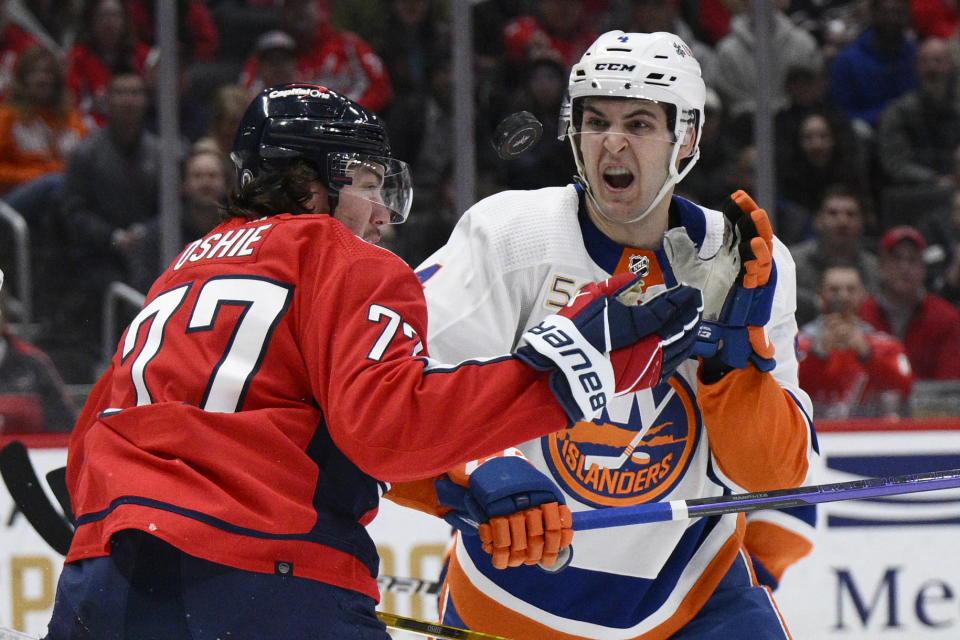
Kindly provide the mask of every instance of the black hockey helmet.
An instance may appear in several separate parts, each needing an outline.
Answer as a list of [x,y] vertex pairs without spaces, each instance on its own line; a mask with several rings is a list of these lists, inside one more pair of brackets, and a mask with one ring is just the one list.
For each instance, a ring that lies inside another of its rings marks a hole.
[[379,188],[372,192],[368,188],[360,197],[373,200],[389,209],[391,223],[403,222],[409,212],[412,199],[412,185],[408,164],[392,157],[384,125],[376,114],[334,91],[318,85],[299,83],[289,83],[265,89],[251,103],[244,114],[236,135],[231,156],[238,173],[238,184],[242,186],[251,180],[280,168],[294,160],[305,159],[311,162],[319,172],[321,180],[334,197],[352,184],[355,171],[363,169],[380,176]]

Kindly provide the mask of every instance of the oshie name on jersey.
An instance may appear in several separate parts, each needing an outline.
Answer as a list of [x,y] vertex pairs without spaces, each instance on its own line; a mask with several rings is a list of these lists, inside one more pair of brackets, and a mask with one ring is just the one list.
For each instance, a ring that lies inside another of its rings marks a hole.
[[254,253],[257,243],[264,239],[264,232],[273,224],[265,224],[254,227],[240,227],[221,233],[213,233],[195,241],[187,246],[174,265],[173,269],[178,270],[187,263],[193,263],[203,260],[249,256]]

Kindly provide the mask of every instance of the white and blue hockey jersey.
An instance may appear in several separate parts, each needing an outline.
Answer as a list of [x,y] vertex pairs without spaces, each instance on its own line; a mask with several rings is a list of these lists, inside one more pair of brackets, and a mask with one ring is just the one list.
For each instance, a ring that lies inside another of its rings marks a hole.
[[[658,387],[614,399],[600,418],[518,446],[525,456],[560,486],[572,511],[790,487],[804,484],[816,446],[809,399],[797,384],[794,264],[785,246],[776,239],[774,255],[778,276],[773,313],[766,332],[776,348],[777,367],[769,374],[751,367],[733,371],[713,385],[698,383],[698,361],[690,359]],[[666,638],[697,612],[749,539],[760,565],[777,579],[785,567],[809,551],[809,523],[784,512],[759,512],[748,527],[740,515],[576,532],[571,565],[555,575],[534,566],[495,570],[476,536],[457,536],[444,584],[459,615],[470,628],[515,638]],[[483,199],[463,215],[447,244],[418,268],[429,308],[428,343],[434,356],[450,363],[513,351],[524,331],[567,304],[582,286],[627,270],[640,273],[650,296],[678,282],[663,252],[624,248],[601,233],[583,212],[576,186],[507,192]],[[679,221],[696,245],[721,242],[724,215],[675,197],[671,204],[671,220]],[[430,511],[428,485],[395,488],[392,496],[400,503]]]

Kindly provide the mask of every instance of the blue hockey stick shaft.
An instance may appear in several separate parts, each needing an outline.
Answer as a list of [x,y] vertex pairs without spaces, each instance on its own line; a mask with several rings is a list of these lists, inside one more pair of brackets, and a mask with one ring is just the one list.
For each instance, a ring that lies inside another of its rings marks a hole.
[[769,509],[779,509],[835,501],[858,499],[960,487],[960,469],[858,480],[831,484],[813,485],[790,489],[730,495],[726,496],[641,504],[624,507],[616,507],[573,513],[573,530],[582,530],[676,520]]

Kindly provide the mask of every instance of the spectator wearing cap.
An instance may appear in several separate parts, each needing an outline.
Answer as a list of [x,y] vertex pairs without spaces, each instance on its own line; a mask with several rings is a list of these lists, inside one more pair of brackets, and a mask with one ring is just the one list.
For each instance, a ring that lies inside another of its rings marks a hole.
[[960,24],[960,12],[956,0],[910,0],[911,21],[915,32],[922,38],[933,37],[948,39],[955,35]]
[[[294,38],[296,81],[322,85],[336,91],[375,112],[382,112],[390,105],[393,94],[392,83],[382,59],[367,42],[354,33],[335,28],[330,20],[327,3],[321,0],[285,0],[279,10],[279,28]],[[245,63],[241,73],[241,81],[251,91],[249,83],[259,77],[259,52],[255,50]]]
[[927,269],[923,256],[928,244],[918,230],[910,226],[902,225],[891,228],[881,238],[879,245],[879,291],[865,301],[859,311],[860,317],[877,329],[898,337],[903,343],[917,379],[960,379],[960,312],[944,298],[928,292],[924,285]]
[[257,73],[254,77],[247,77],[247,68],[242,72],[240,81],[246,90],[248,99],[252,99],[265,88],[297,80],[296,43],[292,36],[282,30],[271,30],[261,35],[256,42],[254,49],[257,64],[251,68]]

